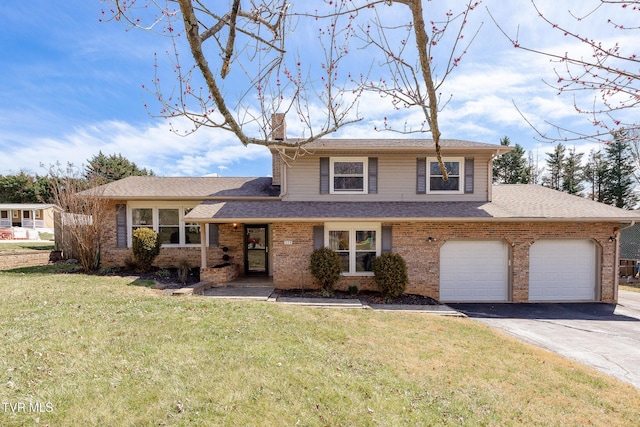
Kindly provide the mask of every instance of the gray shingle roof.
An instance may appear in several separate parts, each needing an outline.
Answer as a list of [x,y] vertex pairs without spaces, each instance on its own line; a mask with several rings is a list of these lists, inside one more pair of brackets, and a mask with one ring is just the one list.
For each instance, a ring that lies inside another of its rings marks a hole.
[[207,201],[200,204],[186,216],[190,219],[200,221],[275,221],[350,220],[362,219],[371,220],[458,220],[491,221],[526,220],[535,221],[551,220],[560,221],[621,221],[640,220],[640,213],[633,211],[627,211],[536,185],[499,185],[493,187],[493,202],[317,202],[269,201]]
[[[371,149],[388,151],[399,150],[411,150],[422,149],[431,150],[435,149],[435,145],[432,139],[341,139],[323,138],[304,145],[305,148],[311,150],[325,150],[330,151]],[[467,151],[470,149],[477,150],[485,150],[505,152],[512,150],[515,147],[510,147],[493,144],[453,139],[441,139],[440,144],[443,150],[450,150],[461,149]],[[291,139],[286,142],[294,142],[297,140]]]
[[103,196],[118,199],[166,199],[203,200],[211,198],[266,197],[277,197],[280,192],[272,187],[272,181],[271,177],[253,178],[201,177],[167,177],[145,176],[134,176],[113,182],[100,187]]

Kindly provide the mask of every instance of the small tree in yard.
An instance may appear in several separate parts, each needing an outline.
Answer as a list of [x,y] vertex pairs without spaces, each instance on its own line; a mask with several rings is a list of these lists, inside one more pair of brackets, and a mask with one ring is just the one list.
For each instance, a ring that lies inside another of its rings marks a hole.
[[149,228],[137,228],[132,234],[132,246],[133,254],[138,266],[142,271],[146,271],[150,269],[152,263],[159,254],[161,245],[160,241],[156,232]]
[[97,185],[101,182],[87,181],[81,178],[81,172],[70,163],[65,169],[58,163],[49,167],[52,201],[62,209],[61,220],[62,232],[56,232],[56,246],[64,249],[66,258],[74,257],[85,272],[99,269],[101,244],[104,238],[107,227],[113,220],[113,214],[109,207],[109,200],[102,196],[102,189]]
[[374,259],[372,264],[374,275],[374,280],[380,289],[385,295],[387,299],[393,299],[403,294],[408,283],[408,277],[406,264],[404,260],[399,254],[391,253],[384,253]]
[[311,256],[309,268],[313,276],[322,286],[323,291],[328,292],[332,292],[336,283],[339,281],[342,270],[340,258],[336,252],[328,248],[325,247],[314,250]]

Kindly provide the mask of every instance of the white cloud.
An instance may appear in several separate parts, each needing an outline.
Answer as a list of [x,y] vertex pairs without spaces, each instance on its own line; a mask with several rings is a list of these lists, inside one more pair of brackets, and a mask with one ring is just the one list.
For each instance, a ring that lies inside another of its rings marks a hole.
[[156,174],[170,176],[196,176],[228,171],[242,171],[241,176],[252,171],[246,169],[246,163],[270,159],[270,154],[266,148],[258,146],[245,147],[229,132],[213,129],[203,128],[188,137],[181,137],[170,132],[167,122],[161,121],[140,128],[124,122],[110,121],[90,125],[75,130],[71,133],[59,138],[38,138],[27,145],[13,148],[5,153],[1,174],[15,173],[14,165],[36,173],[44,173],[40,163],[47,165],[57,162],[64,164],[70,162],[80,166],[100,151],[106,154],[121,154],[141,167],[153,169]]

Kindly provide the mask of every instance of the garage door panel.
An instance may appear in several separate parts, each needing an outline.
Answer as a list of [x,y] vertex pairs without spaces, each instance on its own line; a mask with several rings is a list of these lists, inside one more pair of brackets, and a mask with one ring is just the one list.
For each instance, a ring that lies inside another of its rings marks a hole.
[[595,299],[596,276],[596,247],[593,241],[585,239],[583,240],[541,240],[534,243],[530,248],[529,301],[591,301]]
[[440,253],[440,300],[450,302],[493,301],[508,301],[508,249],[503,241],[448,241],[442,247]]

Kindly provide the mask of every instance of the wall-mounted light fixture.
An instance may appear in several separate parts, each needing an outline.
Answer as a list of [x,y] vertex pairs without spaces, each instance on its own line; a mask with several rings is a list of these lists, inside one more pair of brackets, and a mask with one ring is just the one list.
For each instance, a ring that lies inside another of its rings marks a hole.
[[233,229],[236,230],[237,230],[237,223],[233,223]]
[[610,236],[609,239],[610,242],[613,242],[617,239],[613,236]]
[[427,240],[429,241],[427,242],[433,242],[437,241],[437,239],[433,237],[429,236]]

